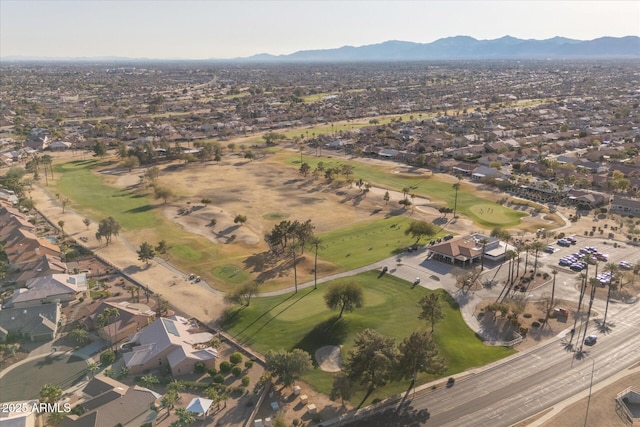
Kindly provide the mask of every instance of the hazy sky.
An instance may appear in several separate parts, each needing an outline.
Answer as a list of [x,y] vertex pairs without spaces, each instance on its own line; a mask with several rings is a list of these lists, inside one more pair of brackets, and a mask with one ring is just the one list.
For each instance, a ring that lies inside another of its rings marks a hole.
[[479,1],[308,1],[304,0],[278,1],[112,1],[0,0],[0,57],[18,55],[56,57],[115,56],[157,58],[236,58],[260,53],[287,54],[300,50],[337,48],[346,45],[358,46],[392,40],[399,40],[425,43],[449,36],[466,35],[481,39],[493,39],[508,35],[520,38],[541,39],[559,36],[585,40],[606,36],[640,35],[640,1]]

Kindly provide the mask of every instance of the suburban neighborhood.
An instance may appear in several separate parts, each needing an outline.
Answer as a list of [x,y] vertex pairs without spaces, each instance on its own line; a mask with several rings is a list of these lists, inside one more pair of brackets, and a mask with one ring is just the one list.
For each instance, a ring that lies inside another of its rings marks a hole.
[[[1,64],[0,100],[0,374],[1,426],[215,426],[444,425],[464,425],[443,402],[478,382],[495,396],[502,393],[490,376],[497,366],[513,366],[513,382],[537,377],[534,369],[521,358],[543,360],[540,371],[555,372],[559,383],[572,383],[558,359],[576,365],[576,376],[595,375],[597,354],[611,344],[622,367],[602,389],[616,398],[588,395],[594,420],[615,419],[610,425],[630,425],[640,419],[637,359],[637,303],[640,292],[640,93],[636,59],[621,60],[513,61],[329,64],[237,64],[173,62],[10,62]],[[541,420],[555,427],[572,410],[570,396],[586,396],[586,387],[551,391],[556,404]],[[537,416],[548,408],[534,404],[535,390],[512,405],[525,407],[516,422]],[[70,409],[45,412],[20,411],[37,401]],[[406,406],[423,398],[429,408]]]

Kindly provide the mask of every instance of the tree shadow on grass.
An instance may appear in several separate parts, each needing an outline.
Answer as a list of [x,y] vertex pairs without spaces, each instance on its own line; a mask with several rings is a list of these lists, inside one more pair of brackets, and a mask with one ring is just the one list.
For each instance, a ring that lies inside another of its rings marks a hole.
[[124,213],[140,213],[152,210],[155,207],[153,206],[148,204],[146,205],[145,205],[134,208],[124,211]]
[[[292,347],[302,349],[313,355],[318,348],[329,345],[340,346],[345,340],[349,332],[348,323],[345,319],[334,316],[318,324],[299,341]],[[314,365],[317,365],[317,361],[314,360]]]
[[[243,261],[246,269],[253,273],[259,273],[255,280],[260,283],[261,283],[283,276],[285,272],[292,268],[293,261],[287,259],[283,261],[283,260],[275,255],[270,251],[266,251],[257,254],[253,254]],[[298,259],[298,263],[302,262]]]
[[[281,314],[315,290],[311,288],[308,290],[304,290],[298,293],[292,293],[291,295],[263,313],[237,333],[233,337],[243,342],[247,343],[265,327]],[[267,320],[254,331],[248,332],[252,327],[257,325],[268,313],[270,315]],[[222,322],[228,326],[228,322],[234,320],[230,319]],[[281,306],[289,301],[289,304],[284,307]],[[273,313],[276,309],[280,309],[277,313]],[[239,311],[232,316],[235,317]]]

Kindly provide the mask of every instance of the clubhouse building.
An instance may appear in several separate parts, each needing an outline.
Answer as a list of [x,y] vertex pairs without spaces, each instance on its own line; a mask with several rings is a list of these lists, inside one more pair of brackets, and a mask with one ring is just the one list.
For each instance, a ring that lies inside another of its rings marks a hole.
[[462,267],[467,267],[480,262],[482,257],[484,256],[485,261],[498,262],[504,260],[507,245],[496,238],[479,234],[473,234],[473,235],[457,237],[429,247],[429,257],[442,262]]

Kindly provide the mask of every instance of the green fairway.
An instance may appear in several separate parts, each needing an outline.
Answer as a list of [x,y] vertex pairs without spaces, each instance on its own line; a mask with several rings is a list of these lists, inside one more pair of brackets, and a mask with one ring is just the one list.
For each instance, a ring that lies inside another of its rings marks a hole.
[[157,227],[161,221],[158,214],[153,210],[156,202],[149,198],[137,195],[133,189],[121,189],[105,185],[100,177],[92,173],[91,169],[99,165],[101,161],[94,160],[74,161],[55,165],[55,170],[58,175],[55,191],[71,198],[73,207],[87,213],[95,223],[106,217],[113,216],[126,229],[136,229],[152,227]]
[[[323,249],[319,250],[319,256],[326,260],[333,262],[344,270],[348,270],[370,264],[400,253],[415,242],[415,239],[404,234],[412,220],[403,216],[397,216],[384,219],[375,220],[359,223],[330,232],[319,236],[322,241]],[[446,234],[442,231],[439,236]]]
[[[426,323],[418,319],[417,301],[430,291],[420,287],[412,288],[410,283],[388,275],[378,277],[378,271],[370,271],[344,280],[354,280],[364,288],[364,306],[351,313],[345,313],[342,319],[337,319],[337,312],[327,309],[323,297],[328,284],[321,284],[318,290],[308,288],[298,292],[275,297],[253,298],[250,307],[232,310],[222,326],[235,338],[264,354],[269,350],[301,348],[313,355],[318,348],[325,345],[342,345],[342,356],[346,357],[348,350],[352,348],[355,335],[368,327],[388,336],[393,337],[399,342],[415,330],[427,327]],[[449,367],[444,376],[489,363],[514,353],[512,349],[485,346],[465,324],[453,299],[443,291],[436,291],[444,299],[445,320],[436,324],[434,336]],[[317,368],[303,378],[319,391],[329,394],[333,376]],[[381,399],[407,389],[409,382],[396,382],[375,391],[367,400]],[[420,375],[419,380],[422,384],[435,378],[429,375]],[[362,390],[351,401],[357,404],[365,396]]]
[[[347,164],[353,166],[353,179],[362,179],[376,186],[393,190],[400,191],[404,188],[409,188],[411,193],[417,196],[422,196],[432,200],[445,202],[447,206],[453,208],[455,200],[455,191],[450,182],[433,175],[416,176],[392,173],[388,168],[348,160],[306,156],[303,160],[310,165],[313,170],[321,160],[324,164],[325,168],[334,167],[340,164]],[[512,227],[521,224],[520,219],[528,214],[507,208],[489,200],[479,197],[475,194],[476,188],[466,183],[461,183],[458,193],[457,212],[469,218],[478,224],[486,228],[501,227]],[[300,164],[299,157],[288,155],[283,158],[286,163],[296,167]],[[490,214],[485,211],[490,208],[493,210]],[[484,211],[480,213],[481,207],[487,207]],[[396,200],[389,203],[397,203]]]

